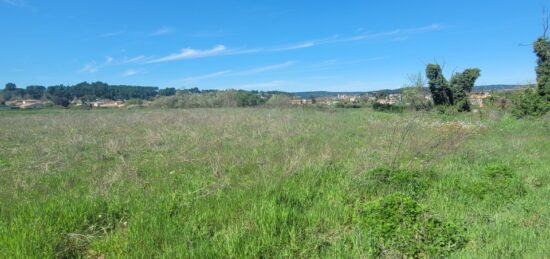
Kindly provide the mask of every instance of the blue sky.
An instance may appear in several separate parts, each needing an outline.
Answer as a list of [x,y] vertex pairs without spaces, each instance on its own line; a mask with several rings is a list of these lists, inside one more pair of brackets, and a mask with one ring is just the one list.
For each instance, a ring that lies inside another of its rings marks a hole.
[[446,75],[470,67],[480,67],[483,73],[477,84],[505,84],[528,83],[535,81],[535,58],[530,45],[541,32],[542,6],[550,6],[549,0],[481,0],[443,1],[439,0],[359,1],[217,1],[213,0],[187,1],[17,0],[0,0],[0,49],[0,84],[14,82],[20,87],[31,85],[73,84],[84,81],[103,81],[112,84],[126,84],[184,88],[219,89],[231,88],[265,90],[304,91],[311,90],[358,91],[400,87],[407,82],[408,75],[423,71],[426,64],[436,61],[444,63]]

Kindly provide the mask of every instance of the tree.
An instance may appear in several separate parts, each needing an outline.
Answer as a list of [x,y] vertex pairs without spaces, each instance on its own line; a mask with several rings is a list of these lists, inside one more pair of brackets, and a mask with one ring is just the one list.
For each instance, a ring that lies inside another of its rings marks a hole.
[[470,106],[467,96],[473,89],[475,82],[480,77],[480,69],[476,68],[470,68],[465,70],[461,73],[454,73],[449,83],[444,76],[441,67],[437,64],[429,64],[426,69],[426,73],[429,80],[429,86],[435,105],[457,105],[459,111],[470,111]]
[[5,90],[7,91],[11,91],[16,90],[17,87],[16,86],[14,83],[7,83],[5,86]]
[[534,44],[534,52],[537,57],[537,65],[536,69],[537,81],[537,86],[538,94],[550,101],[550,43],[546,35],[544,35],[536,40]]
[[172,96],[176,94],[176,89],[174,88],[167,88],[163,89],[159,90],[159,91],[158,95],[161,96]]
[[537,57],[537,65],[536,69],[537,81],[537,85],[536,92],[528,89],[520,94],[514,101],[513,113],[518,117],[531,116],[540,116],[547,113],[550,109],[550,43],[547,36],[547,32],[549,24],[549,18],[550,14],[543,9],[543,34],[534,42],[533,46],[534,52]]
[[46,91],[46,87],[42,86],[27,86],[26,91],[26,93],[30,98],[35,99],[41,99],[44,95]]
[[463,73],[454,73],[450,81],[450,86],[452,94],[452,100],[453,104],[458,106],[458,111],[470,111],[470,104],[468,100],[468,95],[473,89],[475,82],[480,75],[480,69],[475,68],[465,69]]
[[428,83],[431,94],[435,105],[448,105],[452,104],[452,94],[447,81],[444,76],[440,65],[436,64],[428,64],[426,70],[426,75],[429,81]]
[[420,71],[418,74],[409,75],[409,83],[405,84],[402,90],[403,102],[408,106],[410,110],[429,110],[431,107],[431,101],[426,99],[426,92],[425,88],[426,82]]

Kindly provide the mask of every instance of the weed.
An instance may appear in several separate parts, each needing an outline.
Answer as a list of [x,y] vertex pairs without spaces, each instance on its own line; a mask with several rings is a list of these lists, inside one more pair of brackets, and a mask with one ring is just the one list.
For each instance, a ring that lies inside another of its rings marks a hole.
[[464,247],[467,241],[464,235],[465,230],[463,230],[450,223],[446,223],[435,217],[423,208],[412,198],[400,193],[396,193],[384,197],[376,201],[365,204],[357,217],[357,219],[362,225],[368,240],[368,245],[373,256],[380,257],[441,257]]

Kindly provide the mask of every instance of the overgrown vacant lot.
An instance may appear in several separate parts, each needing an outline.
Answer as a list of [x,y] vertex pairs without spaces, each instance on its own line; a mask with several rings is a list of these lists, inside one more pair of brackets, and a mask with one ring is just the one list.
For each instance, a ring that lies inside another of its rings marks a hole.
[[0,118],[0,258],[93,257],[239,258],[244,257],[422,257],[426,256],[473,257],[521,257],[540,258],[550,255],[550,128],[548,119],[518,120],[505,116],[460,115],[456,118],[417,113],[392,114],[375,112],[368,109],[346,110],[283,109],[194,109],[190,110],[151,110],[2,112]]

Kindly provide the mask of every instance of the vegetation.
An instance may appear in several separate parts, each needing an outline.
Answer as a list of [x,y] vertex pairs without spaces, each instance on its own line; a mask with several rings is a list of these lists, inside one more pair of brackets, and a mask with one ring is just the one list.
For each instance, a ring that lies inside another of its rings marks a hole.
[[57,257],[130,258],[179,257],[190,258],[329,257],[423,257],[486,258],[515,257],[540,258],[550,254],[550,208],[547,203],[550,192],[549,118],[517,120],[489,106],[486,114],[458,113],[452,117],[435,113],[383,113],[365,109],[340,109],[323,111],[316,109],[181,109],[0,111],[0,258],[50,258]]
[[516,117],[537,116],[541,116],[550,111],[550,42],[546,35],[548,27],[548,13],[545,12],[544,23],[544,31],[543,36],[539,37],[534,43],[534,52],[537,57],[537,65],[536,69],[537,81],[537,91],[533,91],[532,89],[527,89],[514,99],[514,109],[513,111]]
[[429,88],[435,105],[444,105],[449,106],[453,105],[457,106],[458,111],[470,111],[470,105],[467,96],[467,94],[471,92],[477,79],[480,75],[480,70],[476,68],[465,69],[462,73],[454,73],[448,83],[443,74],[442,69],[439,64],[429,64],[426,69],[426,74],[429,81]]

